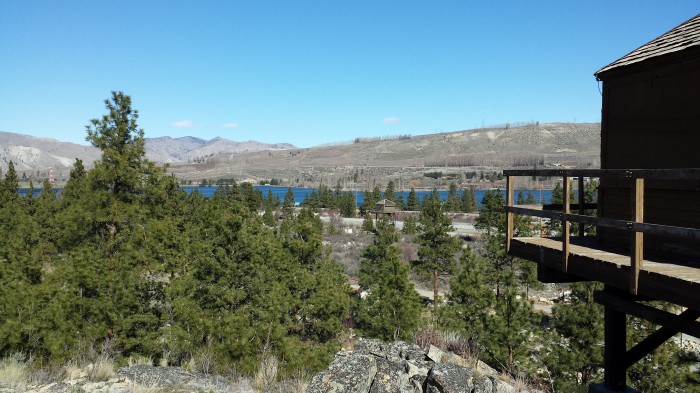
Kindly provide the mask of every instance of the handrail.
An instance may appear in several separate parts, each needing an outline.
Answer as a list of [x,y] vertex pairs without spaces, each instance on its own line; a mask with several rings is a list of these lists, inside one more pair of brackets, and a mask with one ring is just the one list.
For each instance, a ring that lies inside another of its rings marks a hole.
[[[568,272],[570,236],[570,222],[588,224],[625,231],[632,234],[630,242],[630,292],[637,295],[639,274],[643,263],[643,240],[645,234],[664,236],[696,241],[700,241],[700,229],[644,223],[644,200],[645,180],[700,180],[700,168],[679,168],[677,169],[566,169],[524,170],[504,170],[507,186],[506,213],[507,221],[506,249],[509,253],[514,232],[514,216],[517,214],[561,220],[562,224],[562,272]],[[604,178],[631,179],[631,220],[624,220],[583,215],[586,204],[583,200],[583,177]],[[559,177],[563,178],[563,200],[561,212],[534,209],[513,206],[514,178],[519,176],[536,176]],[[578,210],[578,215],[570,212],[571,204],[568,190],[572,177],[578,177],[578,189],[579,203],[575,206]],[[579,236],[584,237],[584,225],[579,225]]]
[[675,168],[671,169],[519,169],[503,170],[504,176],[532,176],[555,177],[574,177],[619,178],[634,179],[641,178],[649,180],[700,180],[700,168]]

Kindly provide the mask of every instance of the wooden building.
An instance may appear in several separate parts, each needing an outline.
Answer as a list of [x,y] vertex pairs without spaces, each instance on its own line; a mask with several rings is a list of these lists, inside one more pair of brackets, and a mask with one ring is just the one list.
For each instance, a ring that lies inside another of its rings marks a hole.
[[375,203],[375,207],[373,211],[376,220],[380,215],[386,215],[393,222],[394,215],[397,211],[396,207],[396,203],[387,199],[383,199]]
[[[506,170],[508,231],[506,248],[510,254],[538,262],[538,278],[545,282],[601,281],[606,289],[596,294],[596,301],[605,306],[605,385],[590,387],[591,392],[624,391],[626,387],[626,369],[680,331],[700,338],[700,225],[700,65],[700,14],[594,73],[602,85],[601,170]],[[521,176],[559,176],[566,191],[572,179],[578,178],[579,201],[583,201],[583,178],[587,177],[600,179],[596,204],[571,204],[567,193],[557,211],[532,209],[513,206],[514,183]],[[562,230],[556,237],[513,237],[513,222],[516,214],[562,220]],[[626,345],[626,315],[638,316],[661,326],[659,330],[629,349]],[[660,310],[642,302],[648,300],[661,300],[688,308],[679,315]],[[596,226],[596,236],[585,236],[585,225]],[[579,222],[579,232],[570,234],[570,222]],[[585,215],[586,209],[595,209],[595,216]]]
[[[689,168],[700,167],[700,14],[654,40],[631,52],[595,73],[596,78],[603,84],[601,134],[601,169],[624,169]],[[644,186],[644,222],[684,227],[700,228],[700,195],[698,182],[691,180],[657,180],[649,179]],[[619,182],[603,179],[600,189],[601,201],[599,214],[603,217],[626,219],[630,216],[630,189]],[[661,248],[666,253],[677,249],[679,255],[692,255],[700,257],[700,248],[679,240],[673,242],[651,234],[645,238],[645,252],[653,252]],[[627,242],[627,237],[613,230],[603,229],[601,241],[617,245]]]

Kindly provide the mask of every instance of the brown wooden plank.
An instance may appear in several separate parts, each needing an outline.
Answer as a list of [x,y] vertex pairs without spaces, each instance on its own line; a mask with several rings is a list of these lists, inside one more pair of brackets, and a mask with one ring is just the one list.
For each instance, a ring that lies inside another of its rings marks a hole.
[[[584,177],[580,176],[578,178],[578,214],[582,216],[584,215],[584,206],[585,202],[584,193]],[[583,223],[579,223],[578,230],[578,237],[584,237],[585,233],[585,226]]]
[[[514,213],[507,210],[507,223],[506,246],[506,252],[510,252],[510,244],[513,237],[514,225]],[[509,207],[513,206],[514,202],[513,200],[514,196],[514,186],[513,182],[514,178],[513,176],[507,176],[506,179],[506,206]]]
[[[663,300],[689,308],[700,309],[700,269],[686,266],[667,264],[645,260],[639,275],[638,286],[638,294],[654,299]],[[570,249],[569,264],[567,273],[584,279],[599,281],[621,289],[629,290],[630,259],[627,255],[579,246],[572,244]],[[512,239],[511,255],[537,262],[549,268],[562,271],[562,251],[561,241],[555,239],[541,238],[516,238]]]
[[563,207],[562,230],[562,271],[568,272],[569,247],[570,243],[570,223],[565,217],[565,215],[570,213],[570,195],[569,191],[570,187],[570,178],[567,176],[563,176]]
[[[631,265],[630,278],[630,292],[637,295],[639,272],[643,263],[643,232],[635,232],[631,238],[631,244],[630,261]],[[632,218],[634,222],[639,223],[644,222],[644,179],[638,177],[634,183],[631,194]]]

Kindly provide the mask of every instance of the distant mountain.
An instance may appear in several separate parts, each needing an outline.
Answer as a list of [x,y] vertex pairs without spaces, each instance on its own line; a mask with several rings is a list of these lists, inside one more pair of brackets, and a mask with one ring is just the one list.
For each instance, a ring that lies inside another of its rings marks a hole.
[[221,153],[228,154],[236,154],[248,152],[256,152],[266,150],[273,150],[294,149],[296,146],[286,143],[269,144],[253,141],[237,142],[218,137],[208,141],[193,137],[183,137],[179,138],[163,137],[158,138],[146,138],[145,148],[148,158],[157,162],[162,162],[173,163],[202,160],[205,157]]
[[281,151],[246,152],[235,155],[220,153],[193,162],[173,164],[169,171],[186,180],[214,179],[234,177],[240,179],[287,179],[295,184],[317,186],[319,182],[330,178],[333,186],[338,179],[352,177],[358,172],[373,182],[377,179],[409,179],[420,178],[425,171],[449,171],[457,174],[461,169],[495,171],[505,168],[562,167],[599,167],[600,147],[600,123],[533,123],[514,126],[506,125],[495,127],[414,136],[402,135],[391,137],[358,138],[352,143],[319,146],[311,148],[293,148]]
[[82,159],[88,167],[102,154],[97,148],[46,138],[40,138],[21,134],[6,132],[0,132],[0,168],[6,171],[9,160],[13,162],[18,173],[39,171],[46,172],[49,168],[57,169],[71,168],[76,158]]
[[[94,147],[65,142],[47,138],[40,138],[27,135],[7,132],[0,132],[0,168],[6,171],[8,162],[12,160],[18,173],[28,172],[33,173],[37,171],[47,172],[50,167],[56,172],[67,176],[67,169],[71,168],[77,157],[83,160],[85,166],[91,167],[94,161],[100,158],[101,154],[100,150]],[[237,142],[218,137],[208,141],[203,139],[188,136],[177,138],[167,137],[145,138],[145,146],[147,158],[158,163],[176,163],[201,160],[205,157],[217,154],[235,154],[268,150],[292,149],[296,147],[288,143],[269,144],[253,141]]]

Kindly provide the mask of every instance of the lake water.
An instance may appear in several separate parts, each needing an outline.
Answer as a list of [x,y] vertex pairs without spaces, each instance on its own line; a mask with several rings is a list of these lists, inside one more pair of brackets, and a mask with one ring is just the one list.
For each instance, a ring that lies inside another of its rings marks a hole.
[[[287,191],[287,187],[264,185],[266,186],[253,186],[253,188],[262,192],[263,196],[267,196],[269,190],[272,194],[278,197],[283,201]],[[537,201],[543,203],[548,203],[551,198],[552,190],[516,190],[515,194],[517,198],[517,192],[522,191],[526,197],[530,191]],[[211,197],[217,189],[217,186],[206,187],[184,186],[181,188],[189,194],[196,189],[205,197]],[[295,203],[300,204],[310,195],[313,189],[307,188],[292,187]],[[352,191],[358,206],[362,204],[363,200],[363,193],[360,191]],[[481,204],[483,197],[487,190],[475,190],[478,203]],[[416,194],[421,201],[425,196],[430,194],[430,190],[417,190]],[[445,200],[448,194],[448,190],[438,190],[438,194],[441,200]],[[409,194],[408,190],[394,193],[399,197],[402,197],[405,201]],[[20,187],[19,192],[20,196],[25,196],[29,189]],[[41,189],[34,189],[34,197],[41,193]],[[60,191],[60,189],[54,189],[54,193]],[[505,190],[501,190],[501,191],[505,198]],[[461,190],[458,195],[462,195]]]
[[[267,196],[269,190],[272,194],[278,197],[283,201],[288,188],[279,186],[253,186],[255,190],[260,190],[264,196]],[[541,199],[543,203],[548,203],[551,197],[552,190],[516,190],[515,194],[517,198],[517,192],[522,191],[526,197],[530,191],[538,202]],[[313,189],[309,188],[304,188],[292,187],[296,205],[301,203],[312,194]],[[189,193],[196,189],[204,196],[211,197],[218,187],[204,187],[184,186],[183,189]],[[358,207],[363,203],[363,191],[353,191]],[[475,190],[476,198],[480,205],[483,197],[487,190]],[[430,194],[430,190],[420,191],[416,190],[416,194],[421,201],[425,196]],[[408,198],[409,191],[394,192],[398,197],[402,197],[404,201]],[[448,190],[438,190],[438,194],[441,200],[445,200],[448,194]],[[505,199],[505,190],[501,190],[502,194]],[[463,192],[459,191],[457,195],[461,196]]]

